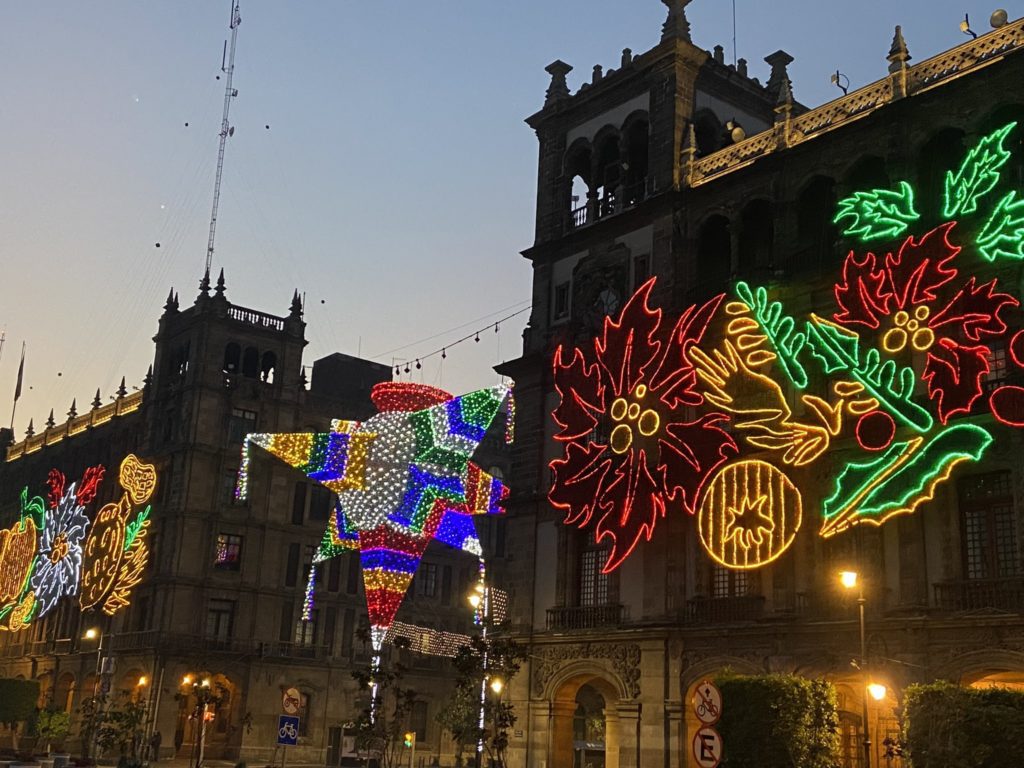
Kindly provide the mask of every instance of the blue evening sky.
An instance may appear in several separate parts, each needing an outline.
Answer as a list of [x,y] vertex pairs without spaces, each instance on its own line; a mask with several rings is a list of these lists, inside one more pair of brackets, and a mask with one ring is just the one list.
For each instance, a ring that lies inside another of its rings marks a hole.
[[[307,295],[307,362],[336,350],[391,361],[414,359],[529,304],[530,269],[518,252],[532,244],[537,142],[522,119],[540,108],[548,81],[544,66],[558,57],[577,67],[569,79],[574,91],[596,64],[617,68],[623,46],[642,53],[657,43],[666,8],[657,0],[432,0],[338,0],[334,2],[243,0],[232,117],[237,134],[229,141],[215,262],[225,268],[231,302],[284,315],[295,287]],[[0,362],[0,424],[7,425],[22,339],[28,342],[25,387],[15,426],[19,437],[32,416],[38,430],[52,406],[60,419],[74,396],[82,413],[99,386],[107,399],[122,376],[139,385],[152,356],[152,336],[170,285],[191,305],[204,264],[223,90],[218,75],[229,12],[229,0],[167,0],[156,2],[54,0],[8,4],[0,31],[0,321],[8,336]],[[901,23],[915,62],[965,41],[957,25],[967,10],[977,31],[986,31],[993,6],[971,0],[861,0],[853,4],[814,0],[736,0],[739,56],[749,59],[751,74],[766,80],[764,56],[781,47],[797,57],[790,69],[796,98],[813,107],[838,95],[828,77],[838,66],[856,88],[883,76],[894,24]],[[516,356],[526,314],[423,364],[422,380],[458,391],[494,383],[493,363]],[[730,0],[695,0],[688,10],[695,43],[709,49],[721,42],[732,60]]]

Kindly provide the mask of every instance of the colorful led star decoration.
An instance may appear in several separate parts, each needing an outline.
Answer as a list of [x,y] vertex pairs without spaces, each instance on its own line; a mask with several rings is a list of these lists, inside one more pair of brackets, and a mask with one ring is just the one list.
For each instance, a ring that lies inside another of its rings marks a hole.
[[380,412],[365,422],[335,421],[328,433],[252,434],[245,441],[237,491],[243,498],[248,488],[252,445],[259,446],[337,493],[338,502],[314,561],[305,601],[306,616],[313,606],[315,565],[346,551],[359,551],[374,649],[378,653],[407,591],[427,544],[434,539],[480,557],[482,552],[472,519],[475,514],[500,514],[509,489],[470,460],[506,400],[510,387],[501,385],[455,397],[437,388],[402,382],[385,382],[375,386],[370,396]]

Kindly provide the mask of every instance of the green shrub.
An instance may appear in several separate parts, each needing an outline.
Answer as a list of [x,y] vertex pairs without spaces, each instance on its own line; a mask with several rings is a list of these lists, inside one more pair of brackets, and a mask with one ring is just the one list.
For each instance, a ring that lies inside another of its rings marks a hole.
[[747,676],[724,674],[716,679],[723,696],[722,716],[716,727],[723,737],[724,756],[730,768],[839,768],[838,721],[835,690],[831,683],[783,674]]
[[905,697],[905,744],[914,768],[1019,768],[1024,754],[1024,693],[1004,688],[975,689],[943,682],[915,686],[908,687]]

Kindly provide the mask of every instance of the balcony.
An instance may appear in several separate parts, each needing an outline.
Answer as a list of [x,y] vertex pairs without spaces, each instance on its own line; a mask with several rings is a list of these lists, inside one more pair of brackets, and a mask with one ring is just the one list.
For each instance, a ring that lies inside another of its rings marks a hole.
[[638,204],[647,198],[647,178],[645,177],[629,185],[617,187],[614,191],[609,191],[603,196],[596,199],[585,201],[583,205],[573,208],[570,215],[570,225],[571,229],[577,229],[593,223],[598,220],[606,218]]
[[687,625],[728,624],[753,622],[759,620],[763,614],[765,600],[763,596],[748,595],[744,596],[712,598],[699,597],[688,600],[683,612],[682,622]]
[[552,608],[547,610],[546,624],[548,630],[561,631],[584,630],[603,628],[613,628],[621,625],[628,617],[624,607],[619,604],[606,605],[563,607]]
[[1020,613],[1024,613],[1024,576],[953,581],[934,584],[935,605],[941,610],[956,611],[996,610]]

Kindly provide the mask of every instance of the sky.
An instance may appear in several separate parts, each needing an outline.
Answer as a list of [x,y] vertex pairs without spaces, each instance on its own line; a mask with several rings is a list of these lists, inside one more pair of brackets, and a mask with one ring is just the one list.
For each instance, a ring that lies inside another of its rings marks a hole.
[[[541,108],[549,78],[543,67],[559,57],[577,68],[568,77],[574,91],[596,64],[616,68],[624,46],[639,54],[657,44],[666,8],[657,0],[437,0],[414,3],[407,0],[242,0],[231,121],[236,133],[228,142],[214,263],[225,270],[230,302],[284,316],[295,288],[305,295],[308,346],[304,364],[337,350],[411,368],[411,378],[459,392],[495,383],[494,363],[517,357],[529,309],[494,328],[494,323],[529,306],[531,269],[518,252],[532,245],[537,155],[536,138],[522,120]],[[8,425],[22,342],[27,344],[24,383],[15,425],[19,438],[32,417],[38,430],[52,407],[59,422],[75,397],[83,413],[99,387],[106,402],[124,375],[130,387],[140,385],[153,354],[152,340],[169,288],[178,290],[183,308],[192,304],[205,261],[224,85],[218,78],[229,18],[230,0],[165,0],[157,2],[51,0],[8,4],[0,30],[0,324],[7,336],[0,360],[0,425]],[[914,63],[966,41],[957,24],[968,11],[975,31],[986,32],[993,5],[966,0],[863,0],[850,4],[819,0],[735,0],[737,54],[750,62],[750,75],[768,79],[764,56],[780,48],[796,57],[789,69],[797,100],[814,107],[839,95],[828,78],[838,67],[856,88],[884,76],[894,24],[902,24]],[[687,10],[695,43],[707,49],[721,43],[732,61],[733,14],[729,0],[694,0]],[[484,333],[416,366],[414,361],[480,328]]]

